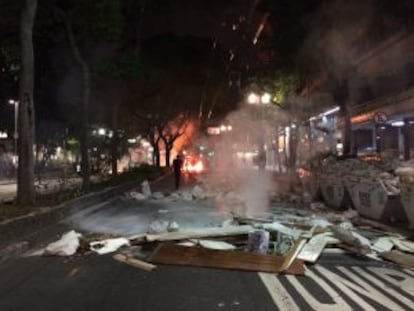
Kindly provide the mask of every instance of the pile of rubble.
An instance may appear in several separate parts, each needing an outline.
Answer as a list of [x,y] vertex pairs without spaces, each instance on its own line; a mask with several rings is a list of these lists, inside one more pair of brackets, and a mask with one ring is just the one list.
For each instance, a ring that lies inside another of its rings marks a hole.
[[414,243],[402,234],[391,231],[379,223],[363,219],[353,209],[340,213],[328,213],[320,208],[324,205],[314,205],[312,210],[281,209],[275,212],[266,214],[259,218],[236,216],[227,220],[220,226],[216,227],[181,230],[179,224],[173,222],[167,223],[155,222],[150,225],[147,233],[125,237],[106,237],[102,239],[91,238],[72,231],[67,233],[59,240],[47,246],[43,255],[72,256],[76,254],[105,254],[117,252],[113,258],[119,261],[147,271],[155,270],[157,264],[178,265],[265,272],[295,274],[304,274],[307,265],[315,264],[322,255],[333,248],[340,249],[345,253],[372,260],[393,262],[406,268],[414,268]]

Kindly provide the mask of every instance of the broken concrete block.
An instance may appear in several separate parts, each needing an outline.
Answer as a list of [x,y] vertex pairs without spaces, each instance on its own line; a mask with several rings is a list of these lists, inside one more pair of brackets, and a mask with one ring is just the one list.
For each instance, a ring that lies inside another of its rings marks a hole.
[[169,223],[167,221],[163,220],[154,220],[149,226],[148,233],[153,234],[157,234],[164,233],[168,231],[168,227]]
[[330,227],[335,236],[336,237],[341,241],[346,244],[356,248],[360,254],[366,254],[370,253],[370,246],[366,244],[366,241],[362,239],[360,235],[355,235],[353,231],[346,230],[341,227],[337,225],[338,226],[334,226]]
[[266,254],[268,250],[269,245],[270,233],[264,230],[255,230],[248,233],[248,251],[250,252],[254,252],[264,254]]
[[129,196],[132,198],[139,201],[144,200],[146,200],[148,197],[141,193],[137,192],[131,192],[130,191]]
[[194,198],[194,199],[198,200],[202,200],[206,198],[206,196],[203,190],[200,186],[196,185],[192,190],[192,195]]
[[152,194],[152,198],[156,200],[161,200],[165,198],[163,197],[165,197],[163,193],[159,192],[155,192]]
[[390,239],[397,249],[404,252],[414,253],[414,242],[413,242],[395,237],[391,237]]
[[147,198],[151,196],[151,190],[149,182],[146,179],[145,181],[141,183],[142,193],[143,195],[147,197]]
[[394,246],[394,244],[390,238],[391,237],[379,237],[374,243],[372,247],[372,249],[380,253],[384,252],[388,252],[391,251]]
[[192,193],[188,192],[189,191],[184,191],[180,193],[180,196],[182,200],[187,201],[191,201],[193,200],[193,196]]
[[46,255],[67,256],[71,256],[75,254],[80,244],[79,238],[83,235],[72,230],[61,236],[60,240],[49,244],[45,249],[43,254]]
[[314,202],[310,203],[310,209],[315,210],[323,210],[327,208],[325,204],[322,202]]
[[272,222],[274,223],[266,224],[262,224],[261,227],[266,230],[272,231],[276,231],[281,233],[285,235],[294,238],[292,239],[297,239],[302,233],[302,231],[295,228],[290,228],[284,225],[277,222]]
[[168,224],[167,231],[170,232],[175,232],[179,230],[179,226],[177,222],[173,221],[172,221]]

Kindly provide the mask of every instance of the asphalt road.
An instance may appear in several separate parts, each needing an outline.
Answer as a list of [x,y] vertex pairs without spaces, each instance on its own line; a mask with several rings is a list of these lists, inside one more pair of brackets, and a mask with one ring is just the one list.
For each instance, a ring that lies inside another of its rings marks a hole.
[[[170,311],[219,310],[362,310],[414,310],[414,271],[409,271],[379,262],[367,261],[343,254],[334,249],[326,253],[315,266],[309,266],[305,276],[300,277],[248,272],[159,265],[154,272],[146,272],[114,260],[111,254],[101,255],[76,256],[69,258],[29,256],[40,247],[53,240],[68,229],[85,230],[91,229],[110,232],[119,230],[129,232],[142,228],[155,219],[164,219],[168,215],[184,225],[197,221],[196,226],[209,226],[225,217],[225,212],[210,210],[208,204],[189,202],[178,204],[154,202],[136,202],[123,198],[115,198],[108,202],[91,207],[85,211],[75,213],[62,223],[43,229],[37,245],[23,256],[0,264],[0,311],[97,310],[166,310]],[[158,185],[156,190],[172,187],[168,178]]]

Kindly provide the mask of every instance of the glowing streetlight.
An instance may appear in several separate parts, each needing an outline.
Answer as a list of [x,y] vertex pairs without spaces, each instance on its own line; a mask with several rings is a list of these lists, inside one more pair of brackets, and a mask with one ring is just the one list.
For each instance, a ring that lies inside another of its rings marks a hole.
[[227,128],[225,125],[221,125],[220,127],[220,131],[223,132],[224,132],[228,129]]
[[98,135],[105,136],[106,134],[106,130],[103,128],[99,128],[98,131]]
[[269,104],[271,100],[271,95],[268,93],[264,93],[261,97],[261,103],[264,104]]
[[250,93],[247,99],[249,104],[255,104],[259,103],[259,97],[258,95],[254,93]]

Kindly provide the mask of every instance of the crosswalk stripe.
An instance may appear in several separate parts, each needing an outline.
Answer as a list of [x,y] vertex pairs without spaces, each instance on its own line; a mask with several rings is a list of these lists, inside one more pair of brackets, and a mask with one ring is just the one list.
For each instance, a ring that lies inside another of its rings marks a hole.
[[293,276],[287,276],[287,280],[291,283],[307,303],[315,310],[331,310],[334,308],[338,308],[338,310],[353,310],[336,291],[323,280],[310,270],[306,271],[306,275],[314,280],[325,292],[329,294],[332,299],[336,303],[332,304],[328,304],[322,303],[316,300],[313,295],[311,295],[307,289],[299,282],[297,277]]
[[[414,275],[405,271],[400,271],[382,267],[358,267],[360,266],[344,267],[344,266],[328,268],[317,265],[306,271],[306,275],[314,281],[331,299],[333,303],[323,303],[319,301],[312,295],[314,288],[308,288],[301,283],[298,277],[289,275],[285,278],[289,285],[288,287],[281,283],[277,275],[262,273],[258,274],[278,309],[283,310],[296,311],[300,309],[291,290],[300,295],[304,302],[313,310],[321,311],[334,309],[338,311],[353,310],[349,303],[351,301],[363,310],[372,311],[376,310],[376,305],[395,311],[407,309],[411,309],[414,303],[411,285],[414,281],[412,278]],[[375,306],[370,304],[369,301],[375,302]],[[350,301],[345,299],[346,296]],[[369,299],[368,302],[364,297]]]
[[350,269],[352,269],[375,285],[387,292],[387,294],[394,297],[398,299],[401,303],[410,308],[412,308],[414,302],[402,295],[384,282],[363,271],[360,267],[354,267]]
[[259,276],[269,293],[273,301],[279,310],[300,311],[300,309],[291,296],[280,282],[276,276],[272,274],[268,273],[258,273]]

